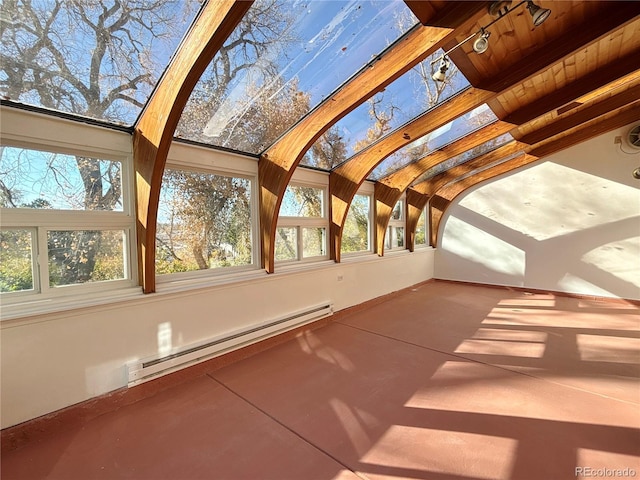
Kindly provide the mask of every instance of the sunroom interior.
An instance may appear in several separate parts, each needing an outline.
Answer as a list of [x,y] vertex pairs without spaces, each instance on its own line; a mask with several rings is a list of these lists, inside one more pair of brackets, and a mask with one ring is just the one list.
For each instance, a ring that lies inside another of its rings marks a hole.
[[[596,468],[639,471],[640,386],[640,2],[583,1],[299,0],[148,0],[42,1],[10,0],[0,5],[0,271],[3,477],[20,478],[574,478]],[[194,460],[172,421],[162,420],[163,434],[176,435],[169,460],[143,466],[139,450],[84,454],[79,444],[113,444],[113,425],[126,419],[139,430],[136,441],[161,451],[143,420],[146,405],[161,418],[167,391],[183,397],[175,408],[204,409],[185,392],[206,390],[202,375],[292,436],[284,441],[264,425],[250,426],[228,401],[230,430],[260,431],[267,443],[243,436],[237,450]],[[342,396],[343,381],[304,363],[309,356],[348,373],[364,391]],[[519,378],[545,408],[526,407],[527,393],[512,397]],[[527,449],[550,455],[541,438],[551,434],[555,458],[541,463]],[[576,414],[553,410],[557,397],[575,404]],[[253,448],[255,460],[232,461],[244,455]],[[438,401],[452,409],[438,417]],[[52,447],[62,437],[69,448]],[[508,420],[522,427],[499,427]]]

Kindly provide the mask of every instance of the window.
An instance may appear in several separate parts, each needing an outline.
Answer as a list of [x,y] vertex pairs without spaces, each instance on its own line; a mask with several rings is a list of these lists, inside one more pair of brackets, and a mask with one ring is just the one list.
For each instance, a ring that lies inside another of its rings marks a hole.
[[414,246],[424,246],[428,245],[428,233],[426,221],[426,208],[423,208],[418,221],[415,234]]
[[327,237],[328,225],[325,201],[325,189],[313,186],[297,185],[289,185],[285,192],[280,209],[275,242],[275,261],[294,261],[311,259],[315,260],[327,258]]
[[98,158],[90,154],[48,151],[2,145],[0,149],[0,202],[2,217],[0,236],[0,290],[5,300],[24,295],[64,293],[83,291],[93,284],[100,284],[100,289],[133,285],[131,262],[133,255],[133,218],[130,214],[127,162],[122,159]]
[[405,244],[405,222],[404,199],[397,202],[392,212],[385,237],[385,249],[390,250],[404,248]]
[[203,270],[227,271],[231,268],[254,266],[252,213],[253,183],[252,178],[177,168],[167,168],[164,172],[157,224],[156,273],[160,275]]
[[344,225],[342,233],[341,249],[341,253],[367,252],[371,252],[370,217],[370,213],[371,195],[356,194],[350,206]]

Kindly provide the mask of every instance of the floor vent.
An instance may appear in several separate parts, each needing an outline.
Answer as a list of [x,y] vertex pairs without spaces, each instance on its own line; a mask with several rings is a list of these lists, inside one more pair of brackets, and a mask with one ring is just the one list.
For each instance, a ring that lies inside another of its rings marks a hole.
[[333,314],[333,306],[330,302],[292,313],[284,317],[263,322],[250,328],[227,333],[219,337],[181,348],[161,356],[155,356],[130,362],[126,365],[128,376],[128,385],[133,386],[177,370],[193,365],[236,349],[325,317]]

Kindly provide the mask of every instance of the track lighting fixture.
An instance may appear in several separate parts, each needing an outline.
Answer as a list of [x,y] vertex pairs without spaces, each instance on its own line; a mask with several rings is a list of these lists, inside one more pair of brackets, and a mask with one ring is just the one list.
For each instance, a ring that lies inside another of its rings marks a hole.
[[489,44],[488,40],[490,35],[488,28],[501,19],[508,15],[516,9],[525,4],[532,17],[533,24],[536,27],[542,24],[551,14],[551,10],[537,5],[531,0],[522,0],[514,8],[508,8],[511,4],[511,0],[495,0],[489,7],[489,14],[496,18],[478,31],[472,34],[431,62],[432,67],[436,62],[440,61],[439,68],[432,74],[432,79],[437,82],[443,82],[446,77],[445,75],[450,65],[448,56],[450,53],[474,38],[473,49],[476,53],[481,54],[488,50]]
[[531,14],[533,23],[536,27],[540,25],[549,17],[551,13],[550,9],[543,8],[535,4],[533,1],[529,0],[527,3],[527,8]]
[[446,77],[446,73],[450,65],[448,57],[445,54],[440,60],[440,64],[437,71],[432,75],[432,79],[437,82],[444,82]]
[[491,33],[481,28],[481,35],[474,41],[473,45],[473,49],[476,53],[481,54],[485,52],[489,48],[489,44],[488,40]]

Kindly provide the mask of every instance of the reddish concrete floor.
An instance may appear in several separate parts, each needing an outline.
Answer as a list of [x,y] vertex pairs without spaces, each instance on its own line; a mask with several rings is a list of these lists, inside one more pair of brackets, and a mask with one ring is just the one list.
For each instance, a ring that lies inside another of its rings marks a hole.
[[443,282],[430,282],[369,308],[338,315],[331,324],[232,365],[208,373],[116,411],[38,439],[2,456],[2,479],[58,478],[63,479],[328,479],[551,479],[602,478],[640,477],[640,311],[639,307]]

